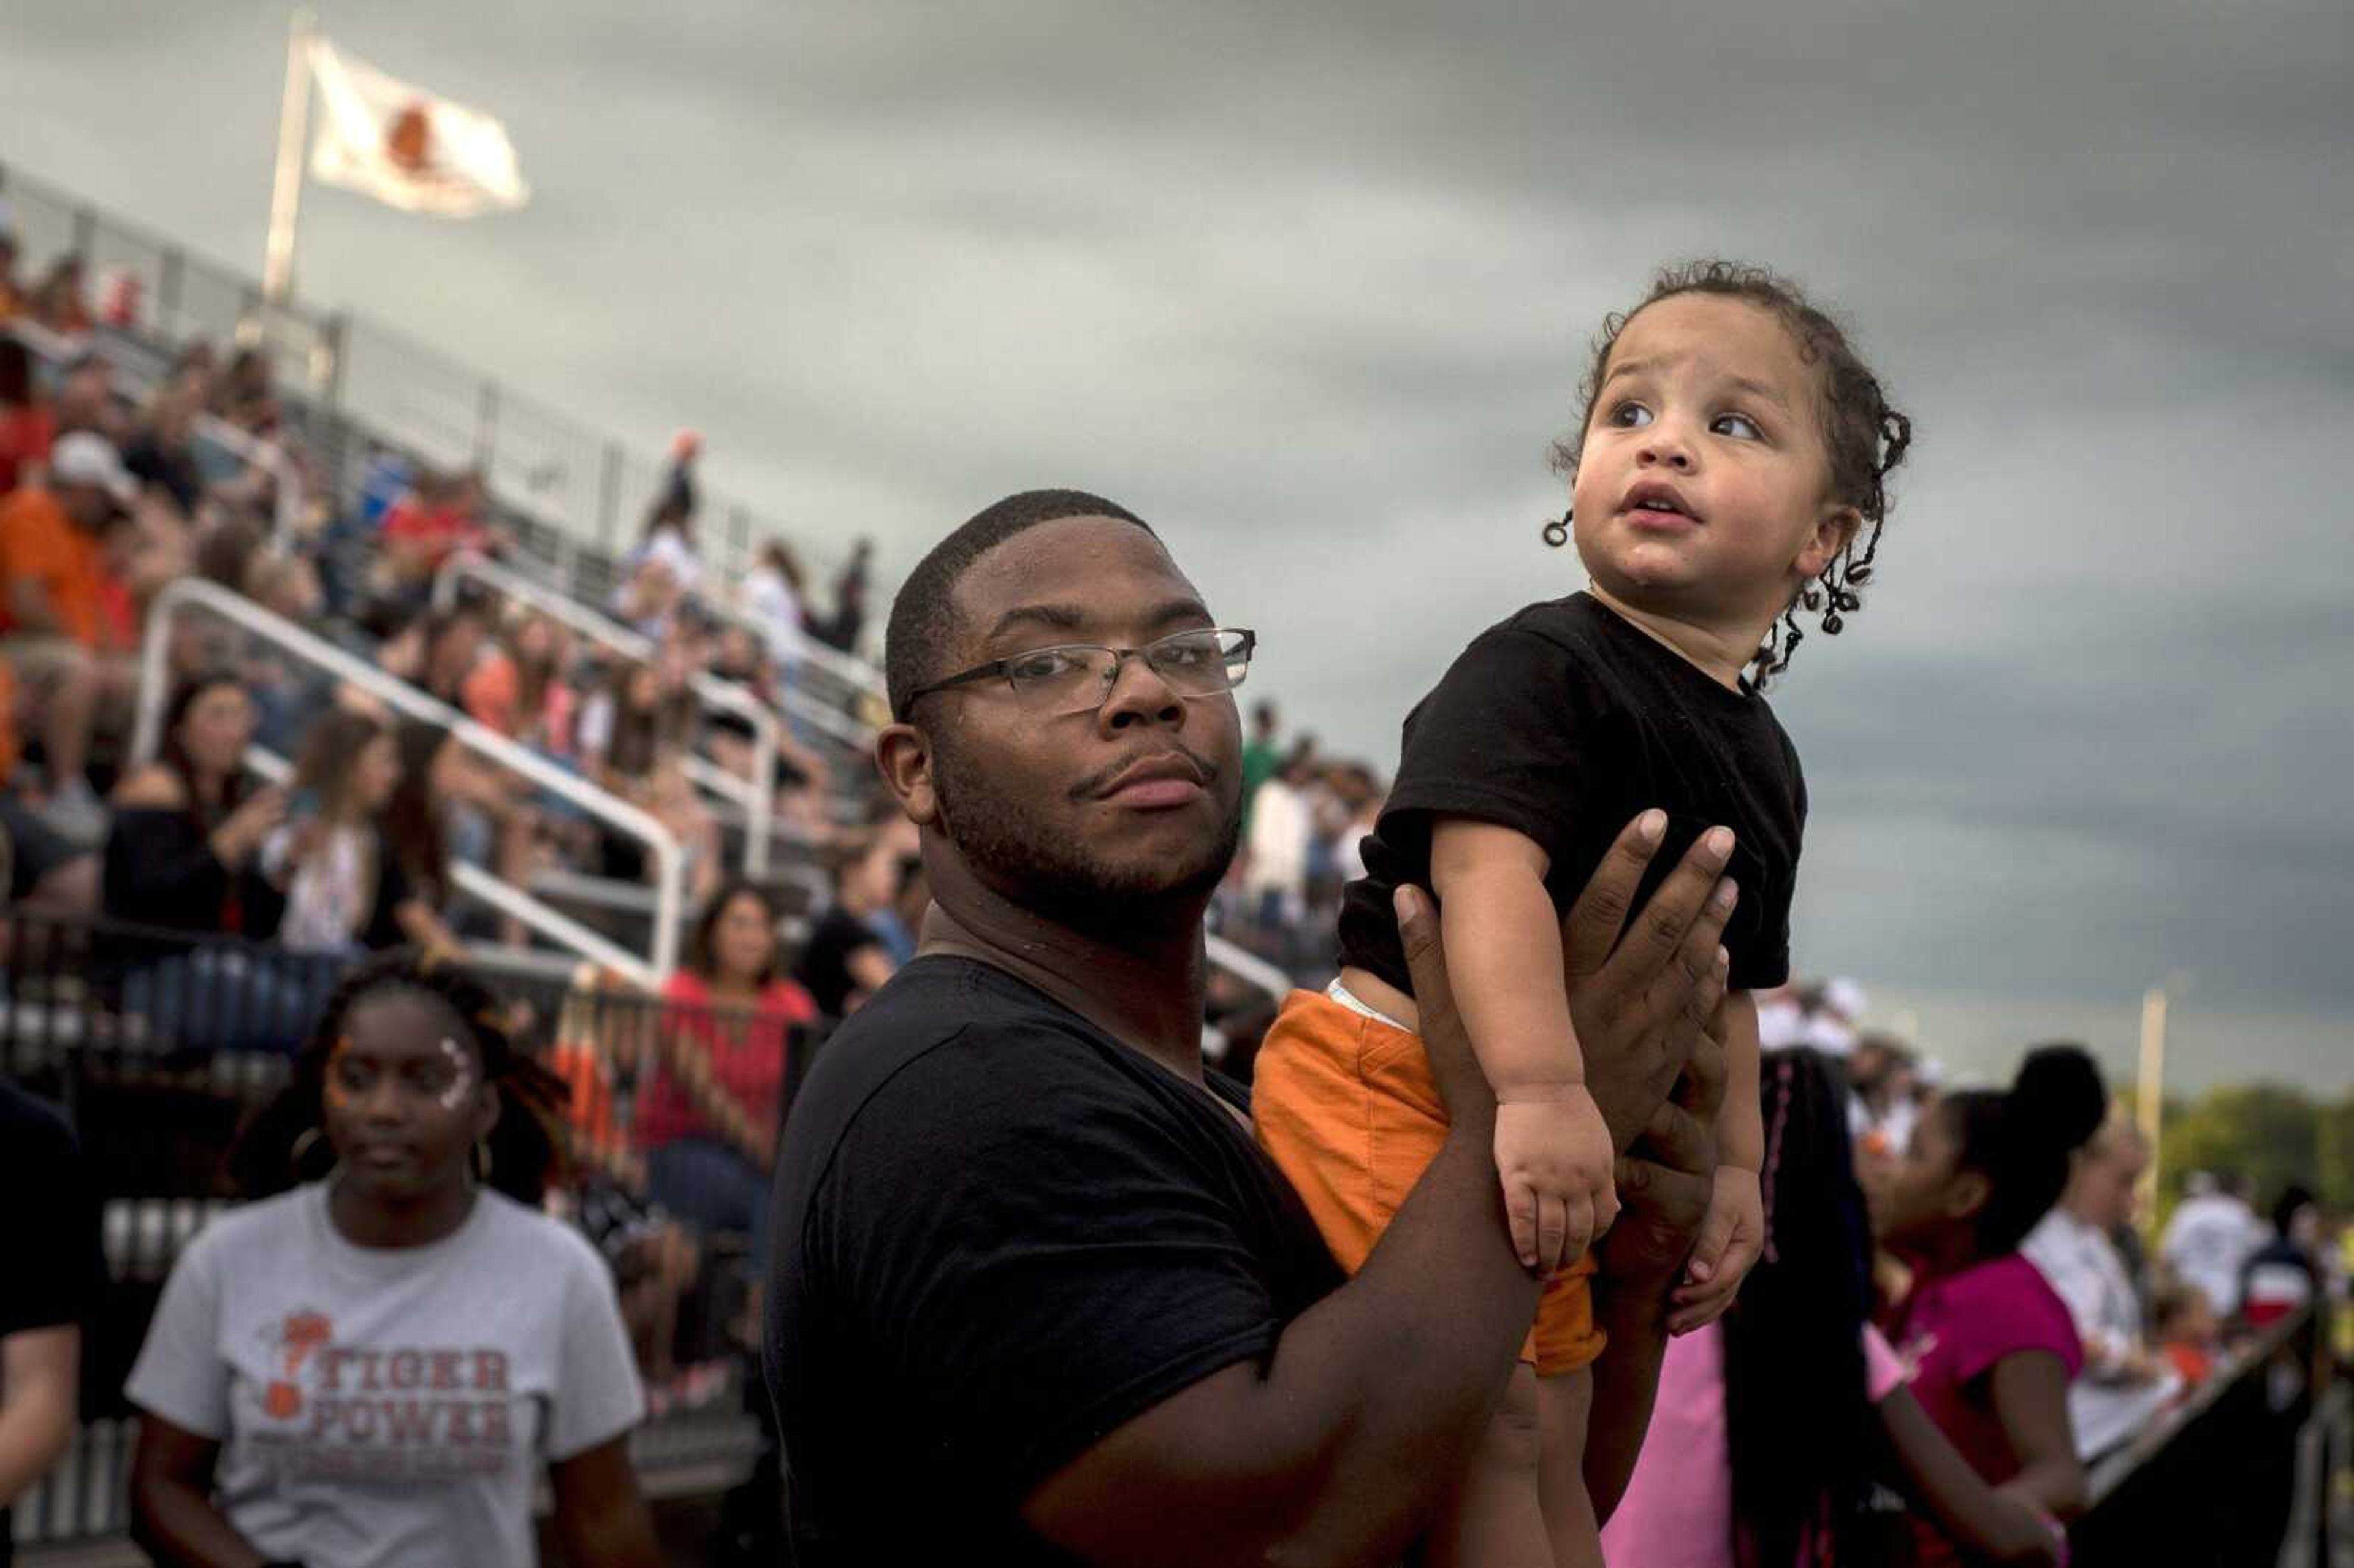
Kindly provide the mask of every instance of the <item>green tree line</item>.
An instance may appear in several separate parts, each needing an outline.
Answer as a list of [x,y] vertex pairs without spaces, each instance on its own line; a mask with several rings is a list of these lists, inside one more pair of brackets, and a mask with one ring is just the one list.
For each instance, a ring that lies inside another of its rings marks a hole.
[[[2255,1202],[2263,1211],[2284,1186],[2297,1181],[2313,1189],[2330,1211],[2354,1213],[2354,1092],[2336,1098],[2317,1098],[2296,1087],[2274,1082],[2215,1086],[2188,1100],[2170,1097],[2162,1103],[2158,1212],[2163,1217],[2179,1198],[2184,1179],[2191,1171],[2235,1171],[2253,1182]],[[2121,1103],[2129,1108],[2137,1102],[2129,1084],[2119,1090]]]

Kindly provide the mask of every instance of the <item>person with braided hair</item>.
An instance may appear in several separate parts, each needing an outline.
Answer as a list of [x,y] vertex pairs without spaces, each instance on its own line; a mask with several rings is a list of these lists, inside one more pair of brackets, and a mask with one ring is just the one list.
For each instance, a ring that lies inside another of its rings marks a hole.
[[1557,946],[1544,938],[1631,814],[1658,807],[1666,862],[1702,837],[1727,854],[1738,900],[1725,934],[1731,972],[1722,1023],[1730,1070],[1712,1206],[1678,1294],[1671,1328],[1687,1333],[1723,1313],[1761,1245],[1758,1031],[1752,994],[1789,979],[1789,917],[1808,798],[1797,752],[1758,691],[1787,665],[1802,609],[1837,632],[1870,577],[1888,505],[1884,480],[1910,445],[1910,429],[1836,323],[1789,281],[1755,267],[1710,260],[1662,272],[1643,304],[1606,323],[1585,388],[1585,416],[1554,457],[1572,484],[1572,512],[1544,530],[1552,544],[1575,543],[1589,581],[1584,592],[1526,608],[1475,640],[1405,721],[1397,783],[1362,854],[1368,873],[1343,895],[1341,976],[1324,994],[1294,993],[1268,1034],[1257,1065],[1258,1128],[1344,1266],[1362,1264],[1445,1132],[1421,1044],[1411,978],[1389,910],[1397,887],[1434,889],[1466,1024],[1499,1101],[1493,1150],[1521,1261],[1547,1282],[1522,1367],[1451,1518],[1433,1539],[1434,1561],[1491,1568],[1599,1563],[1598,1522],[1613,1499],[1588,1495],[1582,1455],[1598,1357],[1590,1245],[1617,1213],[1612,1140],[1586,1085]]
[[334,992],[283,1092],[255,1116],[231,1152],[230,1171],[248,1203],[207,1224],[175,1263],[125,1393],[143,1414],[132,1478],[133,1534],[158,1563],[189,1568],[438,1568],[450,1563],[522,1568],[535,1562],[532,1493],[544,1469],[567,1562],[600,1568],[651,1568],[661,1560],[625,1447],[645,1404],[608,1270],[586,1240],[537,1207],[557,1160],[562,1083],[513,1045],[495,998],[459,969],[398,951],[355,969]]
[[1764,1053],[1760,1086],[1767,1155],[1762,1179],[1766,1237],[1761,1257],[1724,1319],[1669,1345],[1648,1439],[1620,1505],[1602,1534],[1606,1558],[1629,1568],[1830,1568],[1884,1561],[1887,1529],[1910,1523],[1872,1509],[1875,1484],[1885,1482],[1974,1553],[1973,1562],[2052,1565],[2063,1561],[2062,1541],[2031,1507],[1993,1489],[1956,1449],[1909,1390],[1904,1364],[1872,1320],[1872,1235],[1848,1126],[1849,1086],[1838,1065],[1818,1051],[1804,1047]]

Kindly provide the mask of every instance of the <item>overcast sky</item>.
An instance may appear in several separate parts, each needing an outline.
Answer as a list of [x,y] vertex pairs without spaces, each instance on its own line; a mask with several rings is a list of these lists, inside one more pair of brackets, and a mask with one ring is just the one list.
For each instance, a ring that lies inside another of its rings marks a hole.
[[[1389,764],[1404,712],[1483,625],[1581,579],[1535,533],[1564,499],[1543,453],[1568,422],[1588,335],[1666,260],[1723,252],[1788,270],[1850,317],[1920,431],[1867,607],[1840,640],[1810,639],[1775,703],[1805,757],[1814,803],[1797,928],[1801,968],[1857,974],[1957,1064],[1999,1071],[2030,1036],[2076,1033],[2126,1064],[2140,991],[2169,978],[2181,992],[2172,1073],[2185,1084],[2266,1073],[2336,1088],[2353,1081],[2354,520],[2337,478],[2354,425],[2354,29],[2343,0],[1993,0],[1911,6],[1843,0],[1628,7],[1341,3],[647,5],[415,1],[324,8],[323,30],[367,62],[504,117],[535,199],[520,214],[436,224],[314,186],[306,199],[298,284],[307,299],[388,321],[652,451],[682,423],[706,433],[709,475],[818,542],[873,533],[892,569],[997,495],[1042,483],[1097,488],[1156,523],[1221,617],[1262,633],[1253,687],[1329,743]],[[282,14],[228,0],[87,5],[30,0],[0,9],[0,159],[258,271],[284,54]]]

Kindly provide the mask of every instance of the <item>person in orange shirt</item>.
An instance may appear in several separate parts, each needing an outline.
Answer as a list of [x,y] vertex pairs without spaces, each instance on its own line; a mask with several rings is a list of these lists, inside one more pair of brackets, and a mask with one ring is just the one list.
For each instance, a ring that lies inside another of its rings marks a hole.
[[41,734],[51,789],[44,816],[64,837],[87,842],[103,834],[106,815],[83,773],[91,732],[103,705],[124,705],[135,688],[135,666],[124,653],[110,654],[101,630],[106,573],[101,531],[137,499],[137,487],[111,442],[88,431],[59,438],[52,452],[48,486],[20,488],[0,503],[0,649],[19,679],[16,717],[20,732]]

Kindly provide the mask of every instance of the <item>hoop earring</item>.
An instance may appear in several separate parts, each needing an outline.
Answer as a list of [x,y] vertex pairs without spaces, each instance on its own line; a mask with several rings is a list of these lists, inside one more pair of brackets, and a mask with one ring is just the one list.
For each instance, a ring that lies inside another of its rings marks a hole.
[[323,1135],[321,1127],[313,1126],[300,1134],[290,1148],[289,1160],[290,1171],[300,1181],[304,1162]]
[[472,1173],[479,1185],[489,1186],[493,1172],[493,1158],[487,1139],[477,1141],[472,1150],[471,1165]]
[[1557,548],[1566,546],[1570,541],[1574,511],[1566,508],[1559,519],[1548,521],[1543,525],[1542,534],[1547,546]]

